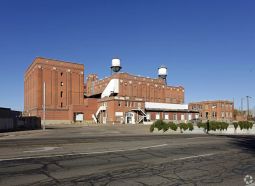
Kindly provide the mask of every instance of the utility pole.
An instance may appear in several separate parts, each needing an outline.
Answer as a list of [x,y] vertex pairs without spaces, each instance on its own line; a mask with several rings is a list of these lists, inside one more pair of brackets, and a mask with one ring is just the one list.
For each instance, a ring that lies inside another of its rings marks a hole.
[[241,110],[243,113],[243,99],[245,98],[241,98]]
[[46,91],[45,80],[43,83],[43,130],[45,130],[45,115],[46,107],[45,109],[46,101]]
[[247,100],[247,122],[249,118],[249,100],[251,97],[250,96],[246,96]]

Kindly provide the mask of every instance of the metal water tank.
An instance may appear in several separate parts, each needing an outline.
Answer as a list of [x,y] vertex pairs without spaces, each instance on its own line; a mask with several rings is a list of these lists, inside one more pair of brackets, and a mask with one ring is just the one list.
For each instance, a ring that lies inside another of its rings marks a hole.
[[119,58],[114,58],[113,57],[112,62],[111,70],[116,73],[120,71],[122,67],[121,68],[121,63]]

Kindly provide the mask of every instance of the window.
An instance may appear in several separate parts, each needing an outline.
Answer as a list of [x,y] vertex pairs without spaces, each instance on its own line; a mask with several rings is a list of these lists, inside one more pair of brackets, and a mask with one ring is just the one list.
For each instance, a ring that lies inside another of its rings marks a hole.
[[185,119],[185,118],[184,114],[181,114],[181,120],[184,121]]
[[118,101],[118,105],[120,108],[121,104],[121,101]]
[[205,115],[208,120],[209,117],[209,113],[207,112],[205,112]]
[[213,118],[216,118],[217,116],[217,112],[213,112],[212,115]]
[[62,82],[59,84],[62,86],[65,84]]
[[138,108],[141,108],[141,103],[138,103]]
[[63,91],[60,92],[60,96],[62,99],[63,95]]
[[188,120],[192,120],[192,114],[189,114],[188,116]]
[[160,118],[160,113],[156,113],[156,120],[159,120]]
[[128,105],[128,101],[126,101],[125,104],[126,108]]
[[63,72],[61,72],[60,75],[63,76]]
[[176,121],[177,121],[177,114],[175,114],[177,113],[173,114],[173,120]]
[[61,102],[61,109],[63,106],[63,102]]
[[146,118],[149,122],[151,120],[151,116],[150,113],[148,113],[146,114]]
[[225,115],[225,114],[223,111],[221,114],[223,119]]
[[164,115],[164,119],[167,120],[169,120],[169,116],[168,113],[165,113]]

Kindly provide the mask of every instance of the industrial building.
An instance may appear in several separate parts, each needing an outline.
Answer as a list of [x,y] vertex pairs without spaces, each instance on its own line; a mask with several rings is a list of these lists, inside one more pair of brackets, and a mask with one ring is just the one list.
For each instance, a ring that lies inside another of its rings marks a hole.
[[89,74],[84,83],[84,65],[75,63],[39,57],[37,57],[27,70],[24,79],[24,114],[32,116],[38,116],[44,119],[48,122],[68,122],[75,121],[101,123],[146,123],[157,119],[161,119],[178,122],[185,122],[199,118],[199,112],[195,110],[189,110],[188,105],[184,104],[184,97],[185,91],[183,86],[168,86],[166,81],[167,75],[167,68],[163,66],[158,68],[157,78],[142,77],[123,72],[120,72],[121,68],[121,61],[117,58],[113,58],[111,67],[112,73],[110,77],[100,80],[96,74]]
[[190,103],[189,105],[189,109],[195,111],[199,111],[201,121],[207,121],[208,119],[212,121],[217,121],[232,122],[234,119],[234,105],[233,101],[221,100],[216,100],[214,101],[206,101]]

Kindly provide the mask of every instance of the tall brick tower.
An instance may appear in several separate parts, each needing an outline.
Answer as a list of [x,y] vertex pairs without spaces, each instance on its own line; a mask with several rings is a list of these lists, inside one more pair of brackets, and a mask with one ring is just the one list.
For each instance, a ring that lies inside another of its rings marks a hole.
[[46,120],[72,120],[73,116],[72,109],[74,105],[83,105],[84,99],[84,65],[80,64],[45,58],[37,57],[29,67],[26,72],[24,78],[24,111],[27,115],[34,116],[43,116],[43,87],[44,81],[46,86],[45,90],[46,92]]

